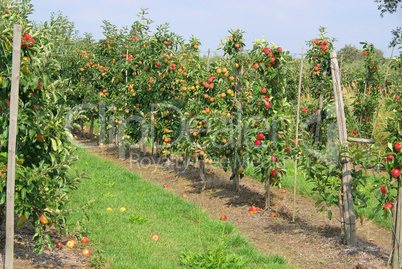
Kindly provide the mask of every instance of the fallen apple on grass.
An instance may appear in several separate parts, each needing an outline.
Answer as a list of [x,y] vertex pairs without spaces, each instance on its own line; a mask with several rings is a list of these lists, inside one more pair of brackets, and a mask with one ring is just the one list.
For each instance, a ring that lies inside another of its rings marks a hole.
[[151,240],[152,239],[156,241],[159,240],[159,236],[156,234],[152,234],[151,236]]
[[82,243],[87,244],[89,241],[90,240],[86,237],[83,237],[81,240]]
[[122,207],[121,206],[120,211],[124,213],[125,211],[126,213],[126,208]]
[[220,218],[220,220],[226,220],[227,218],[227,216],[226,215],[222,215]]

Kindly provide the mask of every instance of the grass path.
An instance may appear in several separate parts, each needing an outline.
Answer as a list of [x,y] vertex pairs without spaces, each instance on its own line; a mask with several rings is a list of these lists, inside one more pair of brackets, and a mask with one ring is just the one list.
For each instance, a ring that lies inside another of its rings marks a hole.
[[[100,264],[109,263],[110,268],[188,268],[194,266],[209,268],[249,268],[288,268],[285,259],[276,255],[267,257],[262,255],[249,242],[245,236],[236,231],[235,226],[231,223],[210,218],[201,208],[154,183],[143,179],[139,176],[109,161],[103,160],[96,156],[89,155],[85,149],[79,149],[77,153],[81,156],[76,165],[76,170],[84,172],[88,178],[84,179],[76,191],[70,194],[71,206],[74,211],[70,216],[68,225],[72,234],[87,236],[89,238],[94,262]],[[158,234],[159,241],[151,240],[151,234]],[[119,209],[123,207],[127,209],[123,214]],[[111,211],[106,210],[111,207]]]

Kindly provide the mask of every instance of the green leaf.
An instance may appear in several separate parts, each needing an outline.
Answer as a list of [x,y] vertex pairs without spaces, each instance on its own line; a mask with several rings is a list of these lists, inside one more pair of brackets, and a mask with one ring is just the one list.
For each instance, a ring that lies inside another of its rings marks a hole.
[[50,138],[52,146],[53,151],[57,152],[58,150],[58,146],[56,140],[52,138]]

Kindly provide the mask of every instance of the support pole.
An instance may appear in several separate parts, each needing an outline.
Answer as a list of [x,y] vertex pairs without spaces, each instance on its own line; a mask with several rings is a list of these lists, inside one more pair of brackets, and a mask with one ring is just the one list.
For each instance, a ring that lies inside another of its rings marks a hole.
[[349,160],[349,156],[347,142],[347,137],[346,120],[340,80],[339,68],[338,63],[337,56],[336,52],[331,52],[330,56],[331,60],[331,69],[334,92],[336,113],[338,126],[339,138],[342,145],[342,149],[346,149],[346,152],[341,152],[342,156],[342,182],[344,205],[345,222],[347,245],[352,246],[356,245],[357,240],[356,237],[356,220],[354,208],[353,197],[350,184],[351,184],[351,168]]
[[[302,77],[303,67],[304,51],[304,47],[302,47],[302,53],[300,69],[299,81],[298,94],[298,103],[297,110],[296,129],[296,147],[298,144],[299,121],[300,115],[300,107],[301,91]],[[297,157],[296,155],[295,162],[294,182],[293,199],[293,205],[292,222],[295,222],[296,202],[296,197],[297,177],[297,170],[298,164]]]
[[6,240],[5,255],[4,268],[9,269],[13,269],[14,249],[14,197],[15,187],[16,143],[18,109],[19,86],[20,70],[21,46],[21,25],[15,24],[14,29],[13,45],[12,64],[11,92],[10,97],[10,114],[9,127],[8,150],[7,179],[6,204]]

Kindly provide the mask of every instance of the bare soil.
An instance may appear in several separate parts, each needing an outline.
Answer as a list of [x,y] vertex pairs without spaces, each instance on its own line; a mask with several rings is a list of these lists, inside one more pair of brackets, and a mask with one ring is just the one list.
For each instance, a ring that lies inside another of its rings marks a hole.
[[[240,181],[240,192],[234,192],[230,179],[230,174],[215,166],[207,165],[205,173],[207,181],[201,181],[198,168],[191,165],[185,170],[181,158],[177,157],[167,159],[151,156],[150,150],[145,157],[135,151],[126,155],[124,160],[119,159],[119,149],[111,145],[99,147],[96,143],[87,142],[82,144],[90,153],[112,161],[131,171],[139,174],[146,180],[152,181],[161,186],[167,184],[169,190],[181,196],[185,194],[186,198],[202,208],[213,218],[219,218],[223,214],[227,215],[227,220],[235,224],[238,230],[247,236],[253,245],[262,253],[267,255],[276,254],[283,256],[296,268],[386,268],[391,245],[391,231],[366,219],[358,222],[357,227],[358,242],[357,246],[351,248],[341,243],[340,231],[339,212],[337,208],[331,208],[334,213],[332,220],[327,219],[326,211],[320,216],[315,206],[315,200],[302,195],[296,194],[296,220],[292,223],[293,197],[293,190],[288,190],[284,193],[276,187],[271,187],[271,207],[269,211],[264,210],[251,215],[248,210],[251,206],[264,208],[264,188],[262,184],[254,179],[246,176]],[[32,253],[33,244],[31,240],[33,233],[33,228],[27,227],[16,231],[15,240],[15,249],[14,268],[90,268],[89,260],[82,256],[81,249],[57,249],[52,252],[47,251],[39,256]],[[64,245],[68,240],[68,236],[58,236],[55,230],[52,237],[57,237]],[[4,239],[4,228],[1,232]],[[2,248],[5,242],[0,242]],[[271,213],[276,214],[273,218]]]

